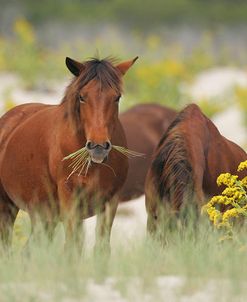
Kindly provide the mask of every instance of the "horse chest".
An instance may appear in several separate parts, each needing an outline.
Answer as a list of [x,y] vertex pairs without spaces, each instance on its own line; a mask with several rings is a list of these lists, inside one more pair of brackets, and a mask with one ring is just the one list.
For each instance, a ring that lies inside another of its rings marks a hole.
[[116,183],[116,178],[106,174],[98,167],[94,169],[92,168],[87,175],[79,175],[73,174],[70,178],[63,181],[59,181],[58,186],[58,198],[60,206],[60,210],[62,214],[64,208],[69,208],[76,204],[78,208],[77,212],[83,220],[84,219],[90,217],[104,210],[105,204],[108,201],[110,201],[118,188],[119,184]]
[[64,181],[64,185],[71,194],[78,190],[82,191],[86,194],[91,195],[95,193],[99,194],[103,196],[107,196],[111,195],[123,184],[124,180],[120,177],[118,177],[118,172],[120,172],[120,169],[110,170],[107,167],[96,164],[93,164],[89,169],[87,175],[82,175],[74,174],[68,178]]

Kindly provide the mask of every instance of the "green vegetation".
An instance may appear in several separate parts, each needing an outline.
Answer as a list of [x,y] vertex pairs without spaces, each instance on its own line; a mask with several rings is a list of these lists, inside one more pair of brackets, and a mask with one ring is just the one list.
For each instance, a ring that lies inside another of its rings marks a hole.
[[[211,32],[205,32],[199,44],[189,53],[185,54],[180,45],[166,44],[158,34],[142,34],[132,31],[128,39],[134,39],[136,43],[131,51],[132,57],[139,55],[139,59],[128,73],[124,81],[126,93],[121,102],[121,110],[125,110],[135,104],[155,102],[177,109],[182,108],[186,103],[195,101],[191,99],[186,88],[191,85],[196,75],[201,71],[214,66],[231,65],[231,57],[223,46],[217,50],[217,57],[213,51]],[[109,45],[109,39],[100,38],[96,35],[90,43],[83,39],[70,45],[66,43],[58,49],[47,47],[43,44],[41,45],[33,25],[24,18],[19,18],[14,22],[11,36],[0,36],[0,72],[10,72],[19,76],[25,89],[42,90],[52,90],[55,84],[67,77],[69,81],[70,74],[63,63],[66,56],[70,56],[78,60],[85,60],[95,55],[103,58],[116,53],[122,60],[131,59],[130,52],[126,50],[126,41],[114,35],[110,37],[111,41]],[[246,112],[246,93],[244,88],[236,88],[235,93],[219,100],[205,98],[196,101],[210,118],[235,102]],[[4,110],[10,109],[15,103],[11,93],[11,88],[4,92]]]
[[[204,289],[207,283],[213,280],[215,284],[229,281],[227,288],[231,293],[228,298],[230,302],[234,295],[246,295],[247,261],[245,256],[247,247],[246,230],[244,226],[237,236],[242,241],[241,245],[235,241],[218,242],[221,234],[202,219],[196,222],[196,229],[193,219],[186,226],[179,224],[177,228],[167,229],[165,245],[161,245],[157,242],[147,238],[142,238],[131,240],[128,244],[124,243],[124,237],[114,242],[111,256],[108,262],[101,256],[94,258],[92,249],[87,250],[79,259],[76,254],[63,252],[63,243],[62,228],[59,227],[53,242],[49,243],[43,232],[39,232],[39,240],[33,238],[29,243],[28,250],[20,248],[24,243],[29,231],[29,222],[26,216],[22,214],[16,223],[12,253],[1,252],[0,261],[0,301],[20,301],[19,296],[24,301],[43,301],[44,296],[52,295],[51,301],[65,301],[70,298],[76,301],[87,297],[87,283],[93,281],[103,286],[108,279],[113,280],[113,288],[131,301],[139,300],[147,294],[157,297],[157,301],[164,301],[164,297],[159,297],[157,279],[163,276],[176,276],[185,278],[186,282],[177,293],[178,297],[183,294],[192,295],[195,291]],[[211,299],[212,291],[208,291],[209,301],[229,301],[222,298],[222,289],[217,285],[216,292],[216,297],[223,300]],[[134,285],[134,290],[127,290]],[[10,290],[11,286],[16,290]]]
[[[20,7],[21,11],[31,22],[37,23],[49,20],[77,22],[112,22],[131,25],[141,28],[150,28],[150,23],[152,26],[170,23],[171,24],[181,24],[185,23],[207,25],[212,25],[226,23],[245,23],[247,15],[247,3],[243,0],[237,0],[233,1],[225,0],[210,1],[196,0],[157,0],[153,1],[147,0],[144,1],[138,0],[133,1],[129,0],[73,0],[69,1],[63,0],[52,0],[54,1],[44,0],[41,2],[35,2],[31,0],[22,0],[20,6],[20,2],[16,0],[11,1],[12,6]],[[8,5],[11,5],[5,1],[3,8]]]
[[61,64],[64,60],[64,58],[60,58],[59,53],[55,53],[39,46],[36,36],[32,26],[24,18],[19,18],[13,25],[13,31],[14,37],[8,39],[0,36],[0,71],[11,71],[21,76],[23,83],[27,88],[31,88],[38,84],[42,79],[46,78],[47,82],[52,78],[59,76],[61,69]]
[[[229,65],[230,61],[223,47],[217,50],[217,58],[209,50],[212,42],[210,33],[205,32],[199,45],[186,55],[179,45],[167,45],[157,34],[148,34],[144,36],[136,34],[135,39],[137,43],[132,52],[132,57],[140,55],[139,59],[127,74],[124,81],[126,94],[121,102],[121,111],[126,109],[137,103],[153,102],[179,109],[192,100],[184,88],[189,87],[197,74],[201,71],[216,65]],[[109,41],[95,37],[92,43],[84,45],[84,41],[77,42],[72,45],[65,44],[58,49],[51,49],[40,44],[36,33],[32,25],[25,19],[21,18],[14,21],[12,35],[8,37],[0,36],[0,72],[10,72],[19,76],[25,89],[42,90],[52,90],[55,84],[67,77],[69,82],[70,73],[66,68],[64,61],[67,55],[79,60],[87,59],[93,56],[96,48],[100,49],[99,57],[103,58],[111,54],[118,54],[121,59],[131,59],[129,52],[125,52],[125,43],[113,35],[113,42],[109,46]],[[211,117],[236,101],[245,113],[246,93],[243,88],[236,88],[235,93],[224,100],[213,100],[205,98],[196,101],[207,115]],[[10,109],[15,103],[11,93],[11,88],[4,92],[4,110]],[[141,45],[141,54],[139,53]]]
[[[167,46],[161,41],[159,36],[153,34],[146,37],[136,37],[140,44],[144,46],[140,58],[125,78],[125,86],[126,94],[122,103],[122,109],[126,109],[134,104],[141,102],[153,102],[160,103],[175,108],[179,108],[188,102],[188,98],[181,88],[184,84],[188,85],[199,71],[214,65],[216,59],[211,56],[210,53],[203,52],[203,47],[207,48],[208,42],[207,36],[202,38],[202,42],[198,48],[193,51],[190,55],[184,57],[182,50],[177,46]],[[0,71],[9,71],[20,76],[25,88],[30,89],[52,89],[53,81],[58,81],[69,75],[69,73],[65,66],[64,60],[67,55],[72,56],[79,60],[90,58],[95,52],[95,45],[101,49],[100,57],[108,56],[109,52],[118,54],[125,59],[131,59],[128,54],[123,52],[124,46],[118,40],[109,47],[107,41],[98,41],[96,36],[94,45],[85,49],[82,41],[72,47],[66,45],[59,50],[49,49],[40,45],[32,25],[26,19],[21,18],[16,20],[13,26],[13,34],[12,38],[0,37]],[[208,112],[212,114],[222,109],[214,105]],[[11,99],[11,94],[8,90],[6,101]],[[80,56],[83,52],[83,58]]]

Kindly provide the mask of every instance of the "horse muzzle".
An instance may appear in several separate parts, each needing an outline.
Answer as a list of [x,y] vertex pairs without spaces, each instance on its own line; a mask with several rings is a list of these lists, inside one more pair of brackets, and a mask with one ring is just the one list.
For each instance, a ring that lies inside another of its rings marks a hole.
[[112,147],[112,146],[109,140],[101,144],[95,143],[91,141],[87,141],[86,146],[86,148],[90,156],[92,161],[95,163],[102,163],[107,157]]

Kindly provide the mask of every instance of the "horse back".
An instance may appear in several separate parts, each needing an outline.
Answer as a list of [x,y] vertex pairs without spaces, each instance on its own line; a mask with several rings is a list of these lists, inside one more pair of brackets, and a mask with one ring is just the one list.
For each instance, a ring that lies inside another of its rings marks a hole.
[[5,145],[6,145],[9,138],[16,128],[19,126],[27,119],[35,113],[45,107],[46,105],[39,103],[28,103],[30,104],[25,104],[17,106],[5,113],[0,119],[0,158],[1,160],[1,155],[3,152]]
[[236,174],[242,176],[243,173],[238,173],[237,168],[240,162],[247,159],[247,154],[242,148],[233,142],[222,136],[218,129],[210,119],[205,116],[197,105],[192,104],[185,109],[185,113],[181,121],[178,125],[178,130],[182,135],[185,145],[184,145],[187,153],[186,157],[191,164],[193,179],[193,188],[198,198],[202,203],[205,196],[212,196],[220,193],[222,189],[218,187],[216,181],[218,176],[222,173],[227,173]]
[[211,121],[208,126],[210,135],[210,145],[207,152],[206,157],[206,166],[204,178],[204,189],[207,195],[213,195],[218,194],[223,190],[217,186],[216,181],[218,176],[223,173],[229,173],[241,177],[245,177],[244,172],[237,172],[237,168],[240,162],[247,160],[247,153],[239,146],[235,143],[222,136],[218,130]]

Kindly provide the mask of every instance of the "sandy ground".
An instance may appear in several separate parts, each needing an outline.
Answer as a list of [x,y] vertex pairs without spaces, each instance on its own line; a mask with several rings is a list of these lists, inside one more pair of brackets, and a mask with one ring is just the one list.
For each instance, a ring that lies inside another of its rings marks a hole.
[[[145,199],[143,195],[140,198],[127,202],[119,204],[112,230],[111,241],[113,248],[119,241],[119,234],[124,234],[124,236],[121,236],[121,240],[127,245],[130,240],[134,238],[143,238],[146,232],[146,218]],[[95,237],[95,233],[94,233],[96,222],[96,217],[92,217],[85,220],[85,224],[86,236],[85,240],[87,249],[91,249],[94,243]]]
[[[28,301],[51,302],[57,301],[62,302],[125,302],[130,301],[137,302],[141,301],[146,302],[151,302],[155,301],[160,302],[246,302],[246,297],[240,295],[235,291],[229,280],[220,280],[216,279],[205,282],[202,280],[199,281],[194,279],[189,280],[182,277],[174,276],[161,276],[153,280],[155,285],[152,287],[153,291],[148,290],[139,278],[129,278],[128,287],[120,291],[118,288],[118,281],[113,278],[108,278],[101,282],[97,283],[92,279],[81,281],[81,288],[83,288],[83,295],[78,294],[76,295],[71,294],[71,289],[66,285],[62,283],[52,283],[42,288],[38,283],[34,282],[10,283],[2,283],[0,286],[0,297],[6,296],[12,299],[0,301]],[[241,287],[246,287],[246,283],[242,282]]]
[[[204,96],[210,97],[221,96],[231,91],[235,84],[243,86],[247,86],[247,73],[241,70],[226,68],[217,68],[205,72],[199,75],[190,89],[191,96],[195,99]],[[120,205],[118,209],[112,232],[112,249],[119,240],[119,234],[125,234],[120,238],[128,244],[128,241],[134,238],[145,236],[146,220],[146,216],[144,196],[134,200]],[[156,283],[159,297],[165,297],[164,301],[201,302],[213,301],[216,296],[218,291],[221,286],[220,282],[210,282],[196,289],[191,293],[183,293],[182,290],[185,283],[185,279],[178,277],[168,276],[157,278]],[[18,78],[11,74],[0,74],[0,100],[3,99],[7,91],[16,104],[31,102],[42,102],[50,104],[56,104],[61,100],[66,82],[60,85],[56,85],[53,90],[48,92],[38,91],[25,91],[20,88]],[[114,288],[115,280],[108,279],[102,284],[97,284],[92,280],[88,281],[86,298],[80,301],[111,301],[122,302],[129,301],[128,295],[131,301],[140,301],[140,296],[143,301],[153,301],[153,297],[148,294],[143,293],[140,284],[140,280],[131,280],[129,291],[127,297],[122,296],[120,292]],[[237,107],[232,107],[217,115],[214,120],[223,135],[239,144],[243,145],[247,142],[246,130],[242,124],[242,116]],[[96,219],[93,217],[85,221],[86,235],[86,248],[91,249],[94,242],[95,235],[94,234]],[[53,297],[51,293],[43,291],[39,298],[39,301],[53,301]],[[31,288],[35,291],[35,284],[31,287],[26,284],[20,284],[20,290],[25,292]],[[69,297],[65,295],[61,301],[71,302],[80,300]],[[1,288],[11,289],[12,284],[2,284]],[[3,105],[0,101],[0,114],[4,109]],[[219,298],[214,301],[225,301],[224,297]],[[228,294],[227,289],[223,291],[226,298]],[[177,295],[178,290],[181,292],[178,300]],[[230,301],[246,301],[239,299]]]

